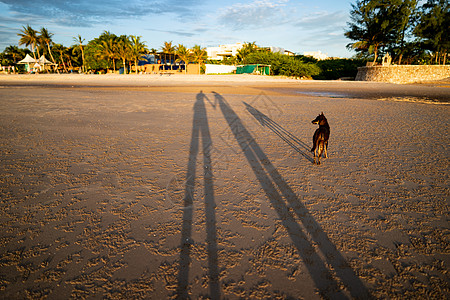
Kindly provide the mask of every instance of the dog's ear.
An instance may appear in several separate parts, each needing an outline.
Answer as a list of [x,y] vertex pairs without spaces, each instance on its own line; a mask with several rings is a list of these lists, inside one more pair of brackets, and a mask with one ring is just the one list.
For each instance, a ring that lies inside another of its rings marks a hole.
[[324,115],[322,111],[321,113],[322,117]]

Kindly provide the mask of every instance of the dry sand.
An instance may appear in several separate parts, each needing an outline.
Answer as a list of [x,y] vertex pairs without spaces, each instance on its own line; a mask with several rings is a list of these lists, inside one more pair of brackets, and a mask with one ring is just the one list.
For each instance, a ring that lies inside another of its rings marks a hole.
[[[153,76],[24,75],[0,77],[0,189],[0,298],[96,299],[237,298],[428,298],[449,299],[449,111],[450,89],[445,84],[403,85],[356,82],[320,82],[249,76]],[[312,165],[309,149],[315,126],[310,123],[323,110],[331,126],[329,157],[319,166]]]

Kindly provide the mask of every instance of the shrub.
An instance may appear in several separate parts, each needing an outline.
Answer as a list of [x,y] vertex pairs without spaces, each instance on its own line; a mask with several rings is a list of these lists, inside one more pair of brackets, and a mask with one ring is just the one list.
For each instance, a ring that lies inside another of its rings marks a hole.
[[273,73],[273,75],[280,75],[300,77],[311,77],[320,73],[320,68],[316,64],[312,63],[305,63],[302,59],[291,56],[284,55],[279,53],[275,53],[263,51],[260,51],[249,54],[245,59],[246,64],[262,64],[271,65],[271,70]]
[[357,68],[365,65],[367,60],[359,59],[328,59],[326,60],[322,60],[317,62],[318,67],[321,69],[320,73],[311,76],[315,79],[326,80],[334,80],[345,77],[356,77],[357,72]]

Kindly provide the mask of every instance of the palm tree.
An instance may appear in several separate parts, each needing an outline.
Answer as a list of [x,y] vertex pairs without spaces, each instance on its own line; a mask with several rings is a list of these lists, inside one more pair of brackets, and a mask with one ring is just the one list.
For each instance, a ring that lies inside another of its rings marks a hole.
[[[52,60],[53,63],[55,63],[55,60],[52,54],[52,52],[50,48],[50,44],[52,44],[52,38],[53,34],[49,32],[46,28],[42,27],[40,33],[40,41],[47,45],[48,51]],[[56,68],[56,69],[59,75],[59,71],[57,67]]]
[[68,72],[64,58],[67,54],[67,48],[60,44],[54,44],[52,48],[53,48],[53,50],[59,54],[59,58],[63,67],[66,73],[67,72]]
[[85,65],[84,50],[83,46],[84,38],[83,40],[79,34],[78,36],[73,38],[74,41],[78,43],[75,48],[79,48],[82,54],[82,72],[85,72]]
[[[168,54],[169,54],[170,63],[171,67],[171,71],[172,70],[171,55],[175,54],[175,48],[172,44],[172,41],[168,42],[164,42],[164,47],[163,45],[162,50],[165,55]],[[165,62],[166,64],[166,60],[165,58]]]
[[142,36],[135,36],[131,35],[130,38],[130,49],[131,59],[134,60],[135,67],[136,73],[137,75],[137,69],[138,61],[141,57],[141,56],[147,52],[149,51],[144,43],[140,41],[141,37]]
[[[67,50],[64,54],[64,57],[68,63],[69,68],[73,70],[74,68],[73,63],[75,62],[79,65],[80,65],[79,60],[79,55],[75,54],[78,52],[81,52],[77,46],[75,45],[72,46],[67,48]],[[81,63],[82,65],[82,62]]]
[[240,63],[245,63],[246,59],[247,56],[252,53],[256,52],[258,49],[258,47],[255,42],[250,42],[252,43],[246,42],[240,50],[239,48],[237,55],[236,54],[238,61],[242,62]]
[[158,50],[154,48],[151,48],[149,51],[150,54],[154,55],[154,58],[156,64],[157,62],[156,56],[158,51]]
[[19,47],[10,45],[11,46],[6,47],[3,53],[5,56],[5,58],[9,57],[12,58],[12,63],[16,64],[18,60],[19,60],[23,59],[26,55],[25,50],[20,48]]
[[119,58],[117,55],[117,47],[118,37],[114,34],[111,33],[107,31],[104,31],[97,40],[98,46],[98,50],[96,54],[96,56],[103,58],[110,59],[112,60],[114,73],[116,70],[116,65],[115,61]]
[[130,41],[126,35],[121,35],[118,39],[118,41],[116,45],[117,47],[117,55],[122,59],[123,63],[124,70],[124,74],[126,74],[126,60],[130,58],[130,49],[131,49],[130,45]]
[[180,58],[176,60],[179,61],[183,61],[185,65],[185,75],[187,72],[187,66],[192,59],[192,54],[190,50],[183,45],[181,44],[180,44],[177,46],[176,55]]
[[19,41],[19,45],[21,45],[30,46],[33,54],[34,59],[36,59],[35,52],[34,53],[35,49],[36,48],[38,52],[38,56],[40,56],[39,50],[37,48],[39,41],[39,36],[37,35],[37,31],[33,29],[30,25],[27,25],[27,27],[23,26],[23,30],[18,35],[21,37]]
[[207,53],[204,47],[202,49],[200,45],[196,45],[191,49],[193,50],[192,52],[194,61],[198,63],[199,65],[199,73],[200,75],[201,65],[207,58]]
[[[18,46],[14,46],[10,45],[10,46],[6,47],[2,54],[0,52],[0,56],[3,56],[4,61],[2,62],[6,64],[6,65],[17,64],[18,61],[24,58],[29,50],[27,49],[19,48]],[[15,67],[13,70],[14,74],[16,70],[16,68]],[[1,63],[1,58],[0,61]]]
[[369,55],[374,54],[374,57],[373,64],[375,64],[377,60],[378,56],[378,52],[379,48],[382,44],[381,42],[378,42],[374,40],[364,40],[362,41],[358,41],[347,45],[349,48],[363,50],[367,51]]

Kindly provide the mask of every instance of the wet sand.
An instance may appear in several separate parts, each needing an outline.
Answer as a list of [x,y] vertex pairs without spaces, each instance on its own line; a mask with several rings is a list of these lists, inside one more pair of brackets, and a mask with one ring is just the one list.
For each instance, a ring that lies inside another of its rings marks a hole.
[[[448,126],[450,90],[446,84],[399,85],[361,82],[321,82],[247,76],[149,76],[27,75],[0,77],[0,189],[0,298],[11,299],[37,298],[60,299],[105,298],[152,299],[179,298],[357,298],[447,298],[449,294],[449,159]],[[331,126],[329,157],[319,166],[312,165],[311,139],[316,127],[310,122],[323,110]]]

